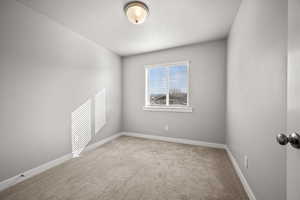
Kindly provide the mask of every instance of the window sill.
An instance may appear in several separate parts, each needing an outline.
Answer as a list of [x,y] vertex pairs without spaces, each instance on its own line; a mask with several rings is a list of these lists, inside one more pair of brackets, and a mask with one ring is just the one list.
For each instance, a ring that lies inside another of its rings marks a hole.
[[171,107],[167,106],[169,107],[163,106],[145,106],[144,105],[143,110],[148,111],[165,112],[189,112],[189,113],[193,111],[192,107],[187,106],[185,107]]

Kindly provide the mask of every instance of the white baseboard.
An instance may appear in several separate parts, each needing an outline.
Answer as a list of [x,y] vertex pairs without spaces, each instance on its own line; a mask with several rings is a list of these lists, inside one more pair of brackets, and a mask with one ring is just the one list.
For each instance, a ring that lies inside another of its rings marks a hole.
[[84,150],[84,152],[87,152],[95,149],[102,145],[107,143],[121,136],[122,134],[123,133],[119,133],[114,135],[113,135],[109,137],[103,139],[93,144],[87,146]]
[[235,158],[228,147],[226,147],[226,150],[229,157],[239,178],[248,196],[250,200],[256,200],[256,198],[251,188],[242,172]]
[[224,144],[214,143],[210,143],[201,141],[191,140],[179,138],[173,138],[161,136],[148,135],[146,134],[127,132],[123,132],[122,135],[136,137],[148,139],[158,140],[162,141],[171,142],[177,143],[194,145],[201,146],[216,148],[224,149],[227,151],[228,155],[241,182],[250,200],[256,200],[256,198],[251,188],[238,165],[237,162],[227,146]]
[[25,180],[43,172],[64,162],[71,159],[72,157],[72,153],[71,153],[51,161],[47,163],[41,165],[35,168],[34,168],[15,176],[1,182],[0,183],[0,191],[4,190],[12,186]]
[[[257,200],[251,188],[243,174],[236,160],[230,151],[225,144],[213,143],[206,142],[186,139],[178,138],[173,138],[161,136],[157,136],[138,133],[126,132],[122,132],[101,140],[98,142],[87,146],[84,151],[85,152],[93,150],[102,145],[119,137],[123,135],[128,136],[143,138],[163,141],[183,144],[187,144],[201,146],[210,147],[215,148],[226,149],[226,150],[233,165],[250,200]],[[66,155],[37,167],[15,176],[1,182],[0,183],[0,191],[1,191],[10,187],[25,180],[43,172],[47,170],[65,162],[69,160],[73,157],[72,153]],[[21,177],[22,174],[25,177]]]
[[[10,178],[1,182],[0,183],[0,191],[4,190],[12,186],[25,180],[41,173],[47,170],[63,163],[73,158],[73,155],[74,154],[70,153],[68,154],[56,159],[41,165],[35,168],[29,170],[25,172]],[[113,140],[122,135],[121,132],[110,137],[103,139],[96,143],[87,146],[84,151],[85,152],[93,150],[98,147],[112,140]],[[20,176],[24,174],[24,177]]]
[[149,135],[145,134],[129,132],[123,132],[122,135],[136,137],[148,139],[163,141],[177,143],[183,144],[187,144],[201,146],[216,148],[225,149],[226,145],[225,144],[215,143],[204,142],[202,141],[192,140],[180,138],[175,138],[160,136]]

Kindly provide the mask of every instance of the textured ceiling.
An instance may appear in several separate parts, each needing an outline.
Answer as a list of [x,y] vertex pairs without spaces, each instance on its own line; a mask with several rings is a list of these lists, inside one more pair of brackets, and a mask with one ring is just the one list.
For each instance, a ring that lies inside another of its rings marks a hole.
[[109,49],[122,56],[137,54],[152,51],[195,43],[223,38],[227,37],[232,23],[237,12],[241,0],[145,0],[150,9],[150,15],[144,24],[140,25],[134,25],[129,23],[123,11],[123,6],[129,0],[17,0],[25,5],[47,16],[89,39]]

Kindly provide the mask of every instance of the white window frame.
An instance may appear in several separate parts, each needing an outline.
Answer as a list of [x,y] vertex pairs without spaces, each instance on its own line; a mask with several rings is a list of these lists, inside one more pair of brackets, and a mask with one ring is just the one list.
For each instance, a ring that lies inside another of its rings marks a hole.
[[[179,61],[177,62],[172,62],[168,63],[158,64],[145,65],[145,106],[142,108],[147,111],[159,111],[178,112],[192,112],[192,108],[190,105],[190,83],[189,79],[190,75],[189,73],[190,65],[190,61]],[[148,73],[149,69],[154,68],[156,68],[180,66],[181,65],[187,66],[187,104],[186,106],[178,105],[174,105],[170,106],[169,103],[169,72],[168,75],[168,91],[166,95],[166,105],[151,105],[148,90],[149,92],[149,86]]]

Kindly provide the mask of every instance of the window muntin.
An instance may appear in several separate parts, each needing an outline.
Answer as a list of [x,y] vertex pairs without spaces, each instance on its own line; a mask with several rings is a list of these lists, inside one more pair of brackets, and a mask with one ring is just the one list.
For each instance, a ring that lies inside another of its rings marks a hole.
[[188,78],[189,67],[188,62],[179,62],[175,63],[159,65],[152,65],[146,67],[146,94],[145,98],[146,102],[146,106],[155,107],[155,106],[164,107],[185,107],[189,106],[189,89]]

